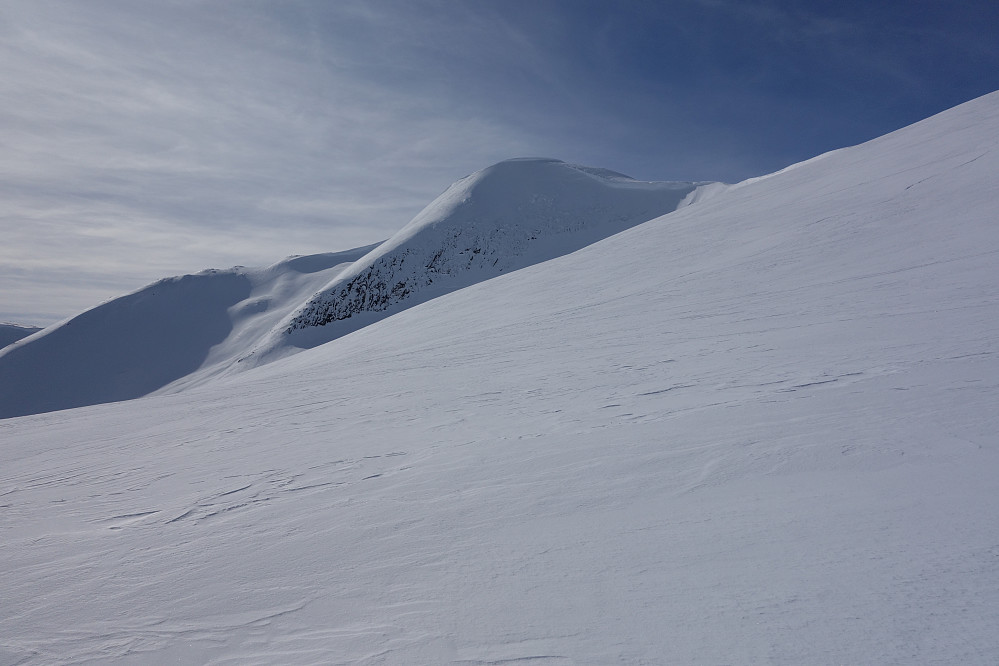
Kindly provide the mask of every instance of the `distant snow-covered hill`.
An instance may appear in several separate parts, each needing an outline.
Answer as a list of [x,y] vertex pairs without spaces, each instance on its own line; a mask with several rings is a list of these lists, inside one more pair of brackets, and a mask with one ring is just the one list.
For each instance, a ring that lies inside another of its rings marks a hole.
[[37,327],[6,323],[0,323],[0,349],[17,341],[38,332],[41,328]]
[[0,418],[58,410],[140,397],[179,380],[191,382],[228,366],[337,272],[371,250],[372,246],[349,251],[291,258],[264,269],[231,268],[165,279],[125,296],[114,299],[0,351]]
[[176,391],[215,376],[247,369],[336,338],[426,300],[525,266],[569,253],[629,227],[677,209],[702,183],[643,183],[614,172],[546,159],[519,159],[499,163],[456,182],[402,230],[382,244],[336,253],[294,258],[265,269],[208,270],[197,275],[170,278],[97,307],[47,330],[46,334],[0,353],[0,418],[135,398],[157,390]]

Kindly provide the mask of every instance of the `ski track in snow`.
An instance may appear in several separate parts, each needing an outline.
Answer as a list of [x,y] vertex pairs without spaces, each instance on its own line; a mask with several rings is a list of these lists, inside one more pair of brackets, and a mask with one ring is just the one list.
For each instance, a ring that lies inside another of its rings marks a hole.
[[993,664],[999,656],[999,476],[999,355],[994,174],[999,172],[999,94],[993,94],[893,134],[724,191],[572,254],[453,292],[326,344],[239,375],[209,377],[172,394],[0,421],[0,664],[301,663],[379,664],[846,663]]

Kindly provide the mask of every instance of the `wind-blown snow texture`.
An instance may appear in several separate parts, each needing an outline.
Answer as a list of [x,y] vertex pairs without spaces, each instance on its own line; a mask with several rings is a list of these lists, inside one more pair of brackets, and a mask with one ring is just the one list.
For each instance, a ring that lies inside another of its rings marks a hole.
[[995,173],[999,173],[999,94],[993,94],[869,143],[842,150],[724,191],[573,253],[452,292],[325,344],[248,372],[217,375],[172,394],[0,421],[0,663],[346,663],[367,664],[850,663],[995,664],[999,655],[999,332],[999,232]]

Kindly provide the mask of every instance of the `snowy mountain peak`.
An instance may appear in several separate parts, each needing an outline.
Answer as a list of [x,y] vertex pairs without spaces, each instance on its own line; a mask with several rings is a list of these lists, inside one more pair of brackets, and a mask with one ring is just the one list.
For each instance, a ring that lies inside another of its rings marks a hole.
[[612,171],[569,164],[544,157],[503,161],[457,181],[387,242],[342,252],[293,257],[266,268],[239,268],[168,279],[96,307],[0,353],[0,418],[135,398],[152,392],[181,390],[219,375],[248,369],[329,341],[422,302],[496,276],[569,253],[684,205],[701,183],[644,183]]
[[576,165],[549,158],[519,158],[500,162],[457,181],[394,236],[344,271],[289,318],[279,336],[273,337],[261,351],[266,355],[283,346],[310,347],[335,338],[396,312],[456,289],[577,250],[630,227],[675,210],[702,182],[642,182],[609,170]]

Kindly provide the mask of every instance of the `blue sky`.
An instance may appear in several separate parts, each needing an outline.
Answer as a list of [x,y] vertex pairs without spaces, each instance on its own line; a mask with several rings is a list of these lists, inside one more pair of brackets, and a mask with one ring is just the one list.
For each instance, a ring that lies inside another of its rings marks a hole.
[[163,0],[158,2],[13,0],[0,5],[0,232],[0,320],[47,324],[164,276],[208,268],[271,263],[286,255],[344,249],[386,238],[457,178],[509,156],[547,156],[613,169],[644,180],[739,180],[773,171],[831,149],[857,144],[999,88],[999,2],[786,2],[753,0],[595,1],[585,0],[343,1]]

